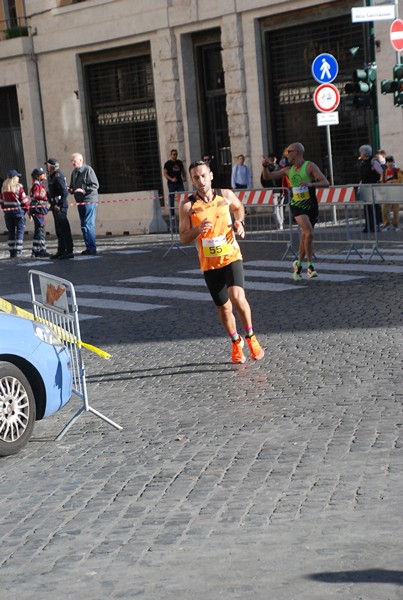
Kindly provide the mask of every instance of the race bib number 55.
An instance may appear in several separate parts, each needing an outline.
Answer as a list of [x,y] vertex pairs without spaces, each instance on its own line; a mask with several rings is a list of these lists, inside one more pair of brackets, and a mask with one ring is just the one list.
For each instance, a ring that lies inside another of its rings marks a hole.
[[228,254],[229,248],[226,239],[225,235],[212,238],[202,238],[202,242],[203,254],[206,257],[213,257],[222,256]]

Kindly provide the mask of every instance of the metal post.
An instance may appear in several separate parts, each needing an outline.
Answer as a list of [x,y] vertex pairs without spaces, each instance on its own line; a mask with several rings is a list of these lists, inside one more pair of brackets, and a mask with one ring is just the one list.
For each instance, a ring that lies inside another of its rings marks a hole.
[[[333,167],[332,150],[331,139],[330,126],[326,125],[327,144],[328,152],[329,166],[329,170],[330,182],[331,186],[334,186],[334,178]],[[337,206],[333,205],[333,221],[336,226],[337,224],[337,212],[336,207]]]
[[[400,64],[401,61],[400,56],[400,51],[396,50],[396,64]],[[395,19],[398,19],[398,0],[395,0]]]
[[327,144],[328,148],[329,166],[330,182],[333,187],[334,185],[333,167],[332,154],[331,137],[330,130],[330,126],[326,124]]
[[[377,150],[380,146],[378,105],[377,84],[377,80],[374,80],[376,84],[371,94],[372,98],[372,124],[373,144]],[[374,22],[372,21],[368,23],[368,33],[369,49],[368,47],[369,62],[368,67],[372,66],[376,68],[375,55],[375,33]],[[367,6],[374,6],[374,1],[372,0],[367,0]]]

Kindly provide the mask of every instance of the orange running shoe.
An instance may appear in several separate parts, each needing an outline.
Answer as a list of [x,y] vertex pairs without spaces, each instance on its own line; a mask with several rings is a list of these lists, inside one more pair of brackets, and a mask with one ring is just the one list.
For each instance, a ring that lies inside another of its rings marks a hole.
[[242,350],[244,346],[244,342],[243,337],[239,336],[237,341],[233,341],[232,344],[232,362],[234,363],[241,364],[245,362],[246,361],[246,357],[244,355]]
[[264,356],[265,352],[264,351],[257,340],[255,335],[250,336],[252,337],[247,337],[246,340],[249,347],[250,352],[252,360],[261,360]]

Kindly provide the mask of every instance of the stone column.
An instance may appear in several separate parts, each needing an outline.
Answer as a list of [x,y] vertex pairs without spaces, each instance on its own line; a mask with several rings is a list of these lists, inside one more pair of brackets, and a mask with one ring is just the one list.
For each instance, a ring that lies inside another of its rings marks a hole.
[[227,97],[227,109],[231,147],[233,157],[239,154],[244,154],[248,159],[247,161],[250,165],[250,155],[251,149],[249,129],[249,120],[247,108],[245,77],[245,66],[243,48],[243,40],[241,22],[240,17],[236,14],[226,16],[222,18],[222,55],[223,67],[225,75],[225,85]]
[[154,70],[154,81],[159,133],[159,138],[161,142],[162,164],[167,160],[170,150],[174,147],[178,148],[179,158],[183,158],[184,144],[183,117],[181,103],[178,67],[177,42],[174,32],[168,28],[158,31],[152,42],[152,54]]

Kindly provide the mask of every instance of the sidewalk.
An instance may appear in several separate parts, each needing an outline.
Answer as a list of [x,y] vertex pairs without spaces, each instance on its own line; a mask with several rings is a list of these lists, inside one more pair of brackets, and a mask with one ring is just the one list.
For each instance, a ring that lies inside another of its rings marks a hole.
[[[125,427],[120,433],[92,415],[83,415],[59,444],[51,440],[77,408],[77,404],[36,426],[33,439],[20,454],[0,461],[1,600],[98,600],[143,598],[147,600],[401,600],[403,593],[402,498],[403,494],[402,373],[401,369],[403,272],[369,271],[345,283],[318,280],[292,284],[289,261],[283,267],[290,272],[290,291],[260,291],[258,285],[248,291],[256,331],[267,352],[260,363],[230,364],[230,345],[218,324],[213,303],[190,294],[206,292],[193,247],[162,258],[170,243],[166,236],[157,243],[154,235],[144,240],[124,238],[100,241],[101,257],[49,263],[46,271],[68,278],[78,288],[77,301],[88,295],[100,300],[105,292],[85,291],[85,285],[115,287],[116,297],[110,289],[108,298],[156,305],[143,313],[86,306],[79,310],[98,317],[82,320],[82,338],[113,353],[110,362],[85,353],[90,404]],[[0,297],[28,291],[27,268],[1,260]],[[280,260],[284,249],[281,245],[243,244],[245,265],[261,260]],[[169,282],[174,277],[192,278],[193,286]],[[262,274],[247,278],[260,282],[279,280]],[[155,296],[140,296],[151,286]],[[335,262],[343,274],[344,262]],[[128,295],[117,295],[124,286]]]

